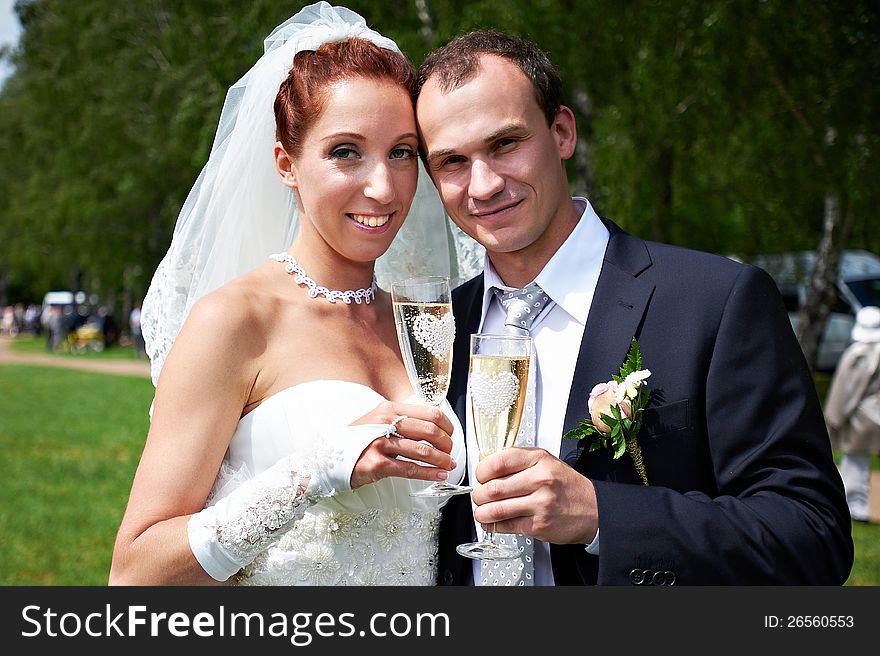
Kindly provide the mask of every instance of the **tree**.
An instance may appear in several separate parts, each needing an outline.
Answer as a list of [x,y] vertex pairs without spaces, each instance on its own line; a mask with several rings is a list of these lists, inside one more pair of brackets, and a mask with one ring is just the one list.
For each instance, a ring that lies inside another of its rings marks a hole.
[[[472,28],[493,27],[535,40],[557,65],[578,124],[579,150],[568,164],[574,193],[586,194],[599,212],[640,236],[749,259],[753,254],[828,246],[823,272],[835,272],[831,258],[846,244],[880,252],[880,231],[873,213],[880,199],[880,137],[873,118],[880,105],[880,87],[869,82],[880,74],[880,8],[872,1],[699,0],[614,2],[610,0],[414,0],[404,3],[356,0],[348,4],[419,64],[427,51]],[[17,70],[0,92],[0,148],[14,156],[0,159],[0,280],[10,300],[37,300],[49,288],[70,286],[72,278],[100,294],[140,299],[168,245],[177,214],[209,152],[225,92],[261,55],[264,37],[291,12],[272,0],[241,3],[234,0],[140,0],[134,4],[103,0],[19,0],[17,8],[24,29],[19,47],[11,56]],[[828,297],[821,294],[801,327],[818,329]],[[816,287],[828,286],[829,277],[818,276]]]

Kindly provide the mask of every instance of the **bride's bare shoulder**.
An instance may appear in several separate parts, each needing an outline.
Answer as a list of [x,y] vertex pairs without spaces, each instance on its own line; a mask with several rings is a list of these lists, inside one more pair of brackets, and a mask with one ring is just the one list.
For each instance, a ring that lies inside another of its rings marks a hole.
[[207,294],[196,302],[193,307],[187,322],[196,324],[200,331],[207,331],[210,335],[220,330],[226,339],[244,340],[259,339],[261,332],[267,328],[267,322],[272,316],[278,295],[274,287],[271,273],[266,267],[261,266]]

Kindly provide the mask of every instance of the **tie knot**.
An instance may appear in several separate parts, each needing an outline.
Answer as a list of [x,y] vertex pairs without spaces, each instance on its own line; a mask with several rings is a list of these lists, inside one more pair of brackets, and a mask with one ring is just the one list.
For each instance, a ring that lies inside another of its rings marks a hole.
[[496,289],[499,298],[506,311],[505,328],[515,334],[528,335],[533,323],[550,302],[550,298],[540,287],[537,283],[532,283],[523,288],[507,291]]

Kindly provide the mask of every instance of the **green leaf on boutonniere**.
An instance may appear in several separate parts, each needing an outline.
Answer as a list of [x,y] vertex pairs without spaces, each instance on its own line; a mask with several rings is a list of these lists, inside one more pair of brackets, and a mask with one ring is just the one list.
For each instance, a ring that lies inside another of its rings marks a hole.
[[624,378],[631,373],[638,371],[642,369],[642,358],[640,349],[636,340],[633,338],[624,363],[621,369],[621,377]]
[[577,427],[565,433],[563,437],[571,439],[584,439],[592,435],[599,433],[588,418],[581,421]]

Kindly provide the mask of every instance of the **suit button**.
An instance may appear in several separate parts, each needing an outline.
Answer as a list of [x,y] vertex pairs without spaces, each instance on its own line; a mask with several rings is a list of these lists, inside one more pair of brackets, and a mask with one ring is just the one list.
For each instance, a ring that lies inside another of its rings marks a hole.
[[641,569],[633,569],[630,573],[630,578],[631,582],[635,585],[642,585],[645,580],[645,572]]
[[667,577],[670,572],[662,571],[655,571],[652,577],[652,584],[656,586],[662,586],[667,584]]

